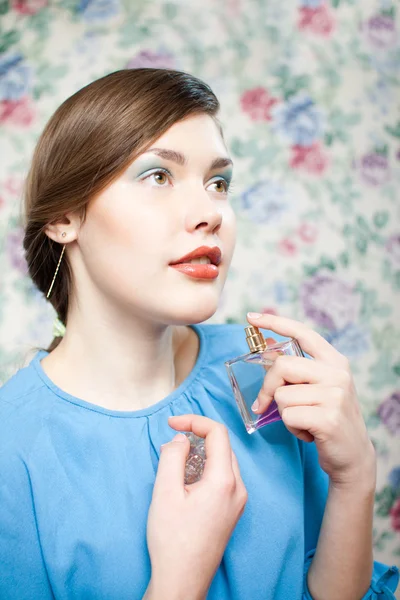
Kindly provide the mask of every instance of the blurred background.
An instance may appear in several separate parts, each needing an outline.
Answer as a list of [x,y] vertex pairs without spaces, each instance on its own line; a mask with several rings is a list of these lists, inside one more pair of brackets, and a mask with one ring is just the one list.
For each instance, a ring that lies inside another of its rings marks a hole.
[[205,80],[219,97],[225,135],[235,166],[232,201],[238,217],[238,245],[228,281],[214,322],[244,322],[247,310],[262,310],[298,319],[312,326],[350,359],[365,418],[379,458],[374,539],[376,559],[391,564],[400,564],[400,201],[400,72],[399,3],[394,0],[227,0],[0,0],[0,385],[31,357],[37,347],[48,345],[52,339],[54,311],[28,280],[22,248],[21,202],[23,184],[36,140],[49,117],[63,100],[94,79],[121,68],[164,67],[188,71]]

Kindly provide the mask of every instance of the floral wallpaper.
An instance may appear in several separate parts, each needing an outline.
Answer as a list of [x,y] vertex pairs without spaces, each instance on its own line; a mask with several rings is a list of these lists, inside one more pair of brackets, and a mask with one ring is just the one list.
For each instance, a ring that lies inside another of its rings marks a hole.
[[399,219],[400,149],[400,69],[399,4],[394,0],[191,0],[0,0],[0,382],[4,382],[40,346],[46,346],[52,338],[53,311],[28,280],[22,249],[20,210],[23,183],[36,139],[50,115],[65,98],[90,81],[116,69],[144,66],[168,67],[189,71],[209,82],[222,103],[221,119],[235,167],[233,203],[238,219],[238,243],[229,279],[214,321],[244,321],[247,310],[266,310],[307,322],[350,358],[366,421],[379,458],[374,537],[376,559],[393,564],[400,564],[400,223]]

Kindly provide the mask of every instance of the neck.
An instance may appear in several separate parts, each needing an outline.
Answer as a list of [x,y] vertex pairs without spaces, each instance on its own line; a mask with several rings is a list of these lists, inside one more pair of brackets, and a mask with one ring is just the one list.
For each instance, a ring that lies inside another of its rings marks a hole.
[[68,323],[65,335],[57,348],[42,361],[43,368],[56,385],[70,394],[90,402],[115,410],[138,410],[149,406],[161,400],[173,391],[185,378],[193,367],[198,353],[198,339],[196,333],[189,327],[162,325],[135,316],[107,311],[107,317],[92,308],[88,314],[77,306],[73,306],[68,316]]

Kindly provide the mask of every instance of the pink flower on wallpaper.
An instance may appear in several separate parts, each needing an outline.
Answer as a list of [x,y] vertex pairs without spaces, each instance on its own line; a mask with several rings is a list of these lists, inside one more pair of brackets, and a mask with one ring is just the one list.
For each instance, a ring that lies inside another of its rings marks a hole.
[[12,125],[23,128],[28,127],[34,122],[35,114],[32,102],[30,98],[26,96],[18,100],[4,100],[0,102],[0,123]]
[[309,31],[312,33],[326,37],[330,36],[334,29],[335,25],[333,14],[328,8],[326,4],[322,4],[315,7],[310,7],[304,6],[299,9],[300,18],[298,24],[298,29],[305,31]]
[[21,193],[23,185],[23,181],[21,179],[11,175],[5,181],[3,186],[6,191],[12,195],[17,195],[17,196]]
[[288,238],[284,238],[279,242],[278,247],[279,251],[283,254],[287,256],[293,256],[297,254],[297,247],[293,242],[293,241]]
[[262,87],[258,87],[245,91],[242,95],[240,101],[243,112],[247,113],[253,121],[270,121],[272,118],[270,113],[271,109],[279,100],[269,94],[268,90]]
[[171,54],[167,52],[154,52],[151,50],[143,50],[130,59],[125,68],[163,68],[172,69],[176,68],[176,62],[175,57]]
[[277,316],[278,316],[278,313],[276,309],[272,307],[265,307],[261,309],[261,313],[264,314],[271,314]]
[[382,49],[391,47],[395,45],[397,37],[395,19],[387,15],[379,14],[372,17],[363,25],[363,29],[365,32],[368,40],[372,46]]
[[400,267],[400,234],[394,234],[390,236],[385,245],[385,248],[390,259],[394,267]]
[[49,0],[12,0],[11,7],[12,9],[21,14],[28,15],[34,15],[43,8],[47,6]]
[[311,244],[315,242],[318,236],[318,229],[316,226],[309,223],[302,223],[298,229],[298,234],[300,238],[304,243]]
[[322,148],[321,144],[319,142],[315,142],[309,146],[305,146],[295,145],[291,147],[292,155],[290,159],[290,164],[291,168],[304,170],[310,174],[316,175],[320,175],[324,172],[328,165],[328,159]]
[[400,532],[400,498],[397,499],[397,500],[390,510],[391,522],[392,529],[395,531]]
[[[228,13],[230,17],[239,17],[239,16],[241,12],[241,0],[227,0],[226,4],[226,8]],[[216,5],[219,6],[219,0],[217,0]]]

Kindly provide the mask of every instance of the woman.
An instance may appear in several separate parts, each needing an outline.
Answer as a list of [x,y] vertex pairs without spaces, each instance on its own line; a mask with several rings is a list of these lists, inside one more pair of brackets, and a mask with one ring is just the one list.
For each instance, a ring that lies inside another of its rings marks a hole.
[[[319,599],[391,598],[398,579],[397,570],[372,561],[372,518],[375,481],[375,457],[359,409],[347,361],[320,336],[299,323],[268,315],[249,315],[248,320],[279,335],[294,336],[315,361],[285,356],[268,373],[255,410],[261,413],[275,396],[283,419],[249,437],[241,422],[224,368],[224,361],[246,352],[242,326],[198,325],[215,313],[233,253],[236,223],[227,197],[233,168],[217,121],[218,101],[208,86],[188,74],[158,69],[122,70],[91,83],[64,102],[51,119],[38,142],[27,183],[25,251],[31,277],[39,289],[48,296],[66,330],[46,351],[39,352],[28,367],[17,373],[1,390],[0,597],[18,599],[176,599]],[[188,487],[182,483],[189,443],[179,435],[170,443],[173,429],[205,436],[208,459],[202,481]]]

